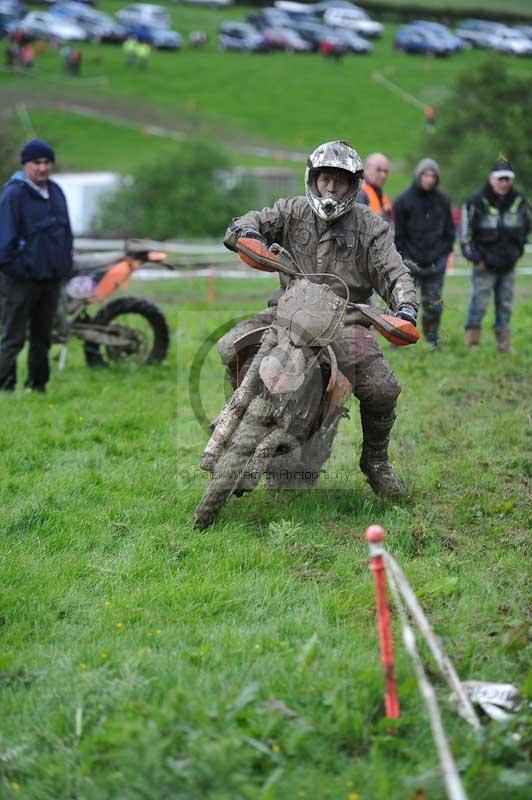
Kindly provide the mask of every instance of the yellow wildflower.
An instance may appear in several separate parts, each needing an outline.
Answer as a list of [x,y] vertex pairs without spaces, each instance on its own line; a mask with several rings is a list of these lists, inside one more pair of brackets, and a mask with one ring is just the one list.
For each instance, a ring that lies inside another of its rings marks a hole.
[[120,629],[124,627],[124,623],[120,622],[117,622],[116,624],[116,628]]

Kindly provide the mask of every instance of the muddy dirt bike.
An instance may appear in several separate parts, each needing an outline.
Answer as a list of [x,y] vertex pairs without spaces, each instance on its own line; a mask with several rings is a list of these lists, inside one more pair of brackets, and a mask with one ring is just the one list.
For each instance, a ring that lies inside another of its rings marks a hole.
[[174,269],[166,253],[151,250],[149,242],[142,240],[128,240],[124,251],[115,253],[78,255],[74,257],[73,274],[62,290],[54,326],[53,343],[60,343],[59,368],[63,369],[66,362],[68,340],[73,337],[83,340],[86,363],[91,367],[101,367],[113,364],[128,363],[140,365],[159,363],[166,357],[169,344],[169,328],[162,311],[149,300],[126,296],[113,300],[100,307],[93,315],[92,310],[119,289],[124,289],[134,271],[151,263]]
[[325,284],[312,282],[309,278],[323,277],[324,273],[304,274],[287,250],[275,244],[269,249],[256,239],[242,238],[236,243],[240,258],[251,267],[284,274],[289,280],[285,292],[279,299],[275,318],[272,324],[243,335],[235,343],[237,358],[237,388],[213,424],[213,431],[200,462],[201,468],[211,473],[211,479],[195,511],[194,526],[203,530],[212,522],[231,495],[239,496],[254,489],[265,474],[268,488],[302,487],[314,484],[330,454],[340,419],[349,413],[343,404],[350,394],[351,384],[340,371],[331,345],[341,334],[348,307],[357,310],[388,340],[399,345],[413,344],[420,336],[413,324],[367,305],[348,303],[349,287],[337,276],[329,276],[343,284],[344,299]]

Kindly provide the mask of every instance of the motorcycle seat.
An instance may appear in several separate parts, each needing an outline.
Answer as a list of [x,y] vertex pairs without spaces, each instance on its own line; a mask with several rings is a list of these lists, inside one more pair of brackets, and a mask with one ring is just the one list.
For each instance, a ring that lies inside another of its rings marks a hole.
[[73,260],[73,274],[85,274],[94,272],[96,270],[106,270],[122,259],[124,255],[122,251],[111,251],[111,252],[79,254],[75,254]]

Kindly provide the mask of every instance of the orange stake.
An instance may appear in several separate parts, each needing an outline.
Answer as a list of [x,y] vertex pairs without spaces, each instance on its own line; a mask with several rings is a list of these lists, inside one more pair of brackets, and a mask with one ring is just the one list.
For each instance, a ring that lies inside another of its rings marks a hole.
[[208,268],[207,283],[207,303],[214,303],[216,298],[216,276],[215,269],[211,264]]
[[399,718],[399,704],[396,689],[392,641],[390,623],[389,609],[387,600],[385,570],[381,551],[381,547],[385,534],[384,529],[378,525],[372,525],[367,528],[365,534],[369,547],[371,561],[370,568],[373,572],[374,576],[376,596],[377,623],[380,645],[380,653],[385,679],[385,692],[384,701],[386,718],[393,719]]

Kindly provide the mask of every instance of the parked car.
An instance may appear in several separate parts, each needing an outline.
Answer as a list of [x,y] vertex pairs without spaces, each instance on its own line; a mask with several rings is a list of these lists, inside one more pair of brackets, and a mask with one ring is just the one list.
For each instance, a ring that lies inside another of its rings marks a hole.
[[311,22],[306,22],[298,24],[298,33],[309,42],[314,50],[318,51],[326,41],[329,46],[331,55],[341,55],[347,52],[349,48],[341,31],[323,25],[316,21]]
[[371,38],[377,38],[382,36],[383,29],[383,25],[376,21],[372,20],[364,10],[354,6],[351,8],[333,7],[327,9],[323,15],[323,22],[328,26],[336,28],[349,29],[361,35]]
[[206,6],[212,8],[223,7],[227,7],[233,5],[234,0],[181,0],[182,3],[188,5],[197,5]]
[[293,28],[293,19],[285,12],[276,8],[267,7],[255,12],[247,14],[247,21],[257,29],[261,31],[266,28],[270,27],[275,28],[280,27]]
[[532,40],[532,25],[517,25],[519,26],[514,26],[514,30],[515,30],[524,35],[528,38]]
[[48,38],[54,39],[60,42],[81,42],[87,40],[87,34],[78,24],[62,18],[48,12],[41,12],[31,11],[22,19],[13,24],[9,24],[8,31],[11,35],[15,33],[20,33],[27,37],[47,39]]
[[290,25],[299,35],[303,39],[310,44],[312,50],[317,51],[325,38],[334,37],[336,32],[322,24],[317,19],[310,17],[302,17],[296,22],[290,22]]
[[448,43],[428,30],[416,25],[403,25],[397,31],[394,40],[394,46],[397,51],[414,54],[418,53],[422,54],[440,56],[447,56],[453,51]]
[[17,17],[21,17],[23,14],[23,7],[21,3],[16,0],[0,0],[0,15],[9,15]]
[[0,37],[7,33],[10,26],[16,25],[17,21],[23,16],[21,7],[18,3],[6,2],[0,1]]
[[132,37],[149,44],[152,48],[160,50],[179,50],[182,46],[182,36],[176,31],[164,28],[151,27],[147,25],[131,25],[126,27],[127,36]]
[[244,52],[266,52],[270,49],[263,35],[255,28],[251,24],[240,22],[227,22],[222,24],[219,30],[218,41],[218,45],[221,50],[230,50]]
[[346,29],[334,28],[334,33],[344,44],[347,52],[355,54],[368,54],[372,52],[373,48],[371,43],[365,38],[350,30]]
[[435,36],[440,37],[449,44],[452,52],[458,52],[463,50],[465,46],[464,40],[453,33],[443,24],[426,20],[414,20],[409,24],[417,26],[432,32]]
[[280,27],[264,28],[261,32],[270,49],[275,50],[281,50],[289,52],[308,52],[312,49],[310,44],[306,41],[294,30],[290,28]]
[[127,27],[144,25],[150,28],[170,28],[170,18],[165,8],[159,5],[147,4],[140,3],[138,4],[132,4],[120,10],[116,14],[116,18],[119,23]]
[[305,3],[294,2],[291,0],[275,0],[274,4],[273,4],[275,8],[288,13],[293,14],[300,14],[309,15],[309,5]]
[[311,12],[319,16],[323,16],[328,9],[335,8],[351,9],[359,7],[348,0],[322,0],[320,1],[309,5],[308,7]]
[[507,27],[501,24],[484,20],[472,19],[465,19],[457,27],[455,31],[456,35],[474,47],[485,48],[492,48],[496,42],[496,37],[500,31]]
[[121,42],[126,38],[127,34],[126,28],[118,23],[109,15],[91,8],[82,3],[75,0],[70,0],[72,1],[53,4],[49,12],[56,15],[60,18],[67,19],[75,22],[85,30],[89,39],[93,41],[102,42]]
[[523,34],[511,28],[498,31],[495,41],[492,46],[493,50],[514,55],[521,55],[526,56],[532,54],[532,40]]

